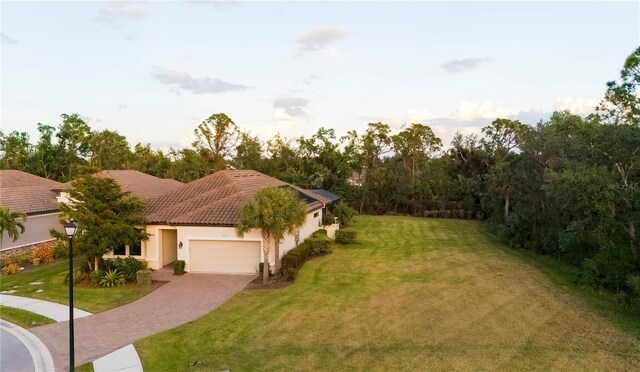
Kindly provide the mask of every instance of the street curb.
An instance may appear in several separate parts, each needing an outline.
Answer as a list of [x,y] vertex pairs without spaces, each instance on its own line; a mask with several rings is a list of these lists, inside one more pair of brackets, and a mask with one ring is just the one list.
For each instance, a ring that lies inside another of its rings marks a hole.
[[0,328],[1,328],[16,337],[28,350],[31,356],[36,372],[48,372],[54,370],[54,364],[52,356],[46,346],[34,335],[25,329],[7,321],[0,319]]

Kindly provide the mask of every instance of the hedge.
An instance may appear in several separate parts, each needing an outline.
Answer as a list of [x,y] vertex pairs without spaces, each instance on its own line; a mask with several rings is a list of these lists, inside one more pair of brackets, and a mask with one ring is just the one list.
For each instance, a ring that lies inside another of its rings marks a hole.
[[152,274],[150,270],[140,270],[136,273],[137,285],[140,286],[146,287],[151,286],[152,282]]
[[356,231],[343,229],[344,230],[337,230],[335,234],[335,241],[340,244],[355,244],[357,235]]
[[331,245],[332,241],[326,235],[326,230],[319,230],[296,247],[287,252],[282,259],[282,266],[281,273],[284,278],[290,280],[294,279],[298,271],[309,258],[313,256],[317,256],[331,253]]

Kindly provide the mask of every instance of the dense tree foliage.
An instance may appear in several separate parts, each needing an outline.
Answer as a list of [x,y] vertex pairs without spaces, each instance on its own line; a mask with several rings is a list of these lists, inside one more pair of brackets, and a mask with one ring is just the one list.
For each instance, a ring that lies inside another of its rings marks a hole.
[[62,123],[55,127],[38,123],[40,138],[34,143],[22,132],[0,134],[0,167],[18,169],[60,181],[67,181],[91,171],[110,168],[135,169],[160,177],[168,177],[187,182],[226,168],[253,169],[305,188],[323,188],[342,196],[346,203],[361,213],[375,214],[394,213],[412,215],[486,219],[512,245],[566,260],[582,268],[582,279],[591,284],[623,291],[630,288],[631,277],[640,273],[640,250],[637,236],[640,220],[640,53],[640,47],[625,62],[618,80],[607,83],[605,95],[595,114],[584,118],[567,112],[556,112],[545,122],[524,124],[507,118],[494,119],[477,135],[457,135],[446,149],[427,124],[411,123],[396,131],[383,122],[369,123],[363,133],[351,131],[339,138],[333,129],[321,128],[309,137],[288,138],[278,135],[264,142],[249,133],[242,133],[226,114],[213,114],[195,129],[196,138],[191,148],[172,149],[166,154],[139,143],[131,150],[124,137],[109,131],[93,132],[78,115],[62,115]]

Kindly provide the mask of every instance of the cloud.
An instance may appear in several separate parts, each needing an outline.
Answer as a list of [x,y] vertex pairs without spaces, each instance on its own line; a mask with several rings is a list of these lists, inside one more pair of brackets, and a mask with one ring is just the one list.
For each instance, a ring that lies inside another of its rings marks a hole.
[[135,33],[131,32],[125,32],[123,35],[126,40],[130,41],[134,41],[139,36]]
[[119,104],[118,109],[118,111],[121,111],[126,109],[130,107],[129,106],[125,104]]
[[316,80],[320,79],[320,77],[316,75],[312,74],[310,74],[301,81],[298,82],[305,85],[311,85],[314,80]]
[[407,124],[411,124],[415,123],[418,124],[423,123],[429,120],[434,118],[434,115],[430,112],[426,110],[418,110],[409,108],[407,111],[406,116],[406,120]]
[[185,0],[184,3],[191,5],[206,5],[210,6],[214,8],[221,9],[227,8],[231,6],[239,5],[239,2],[234,0],[224,1],[226,0]]
[[490,61],[490,58],[473,57],[464,59],[448,61],[439,66],[449,73],[459,73],[469,71],[478,68],[482,64]]
[[178,94],[182,91],[187,91],[196,94],[214,94],[232,91],[240,91],[248,89],[250,87],[244,85],[227,82],[217,78],[206,77],[200,78],[196,78],[185,72],[171,71],[166,71],[162,70],[153,74],[152,77],[162,83],[171,87],[171,91]]
[[320,50],[335,42],[347,38],[347,32],[337,27],[323,27],[325,28],[320,28],[309,31],[301,35],[296,39],[296,43],[299,44],[298,53],[303,54]]
[[282,97],[275,99],[273,103],[273,107],[277,109],[281,109],[287,115],[291,117],[306,117],[307,113],[305,109],[310,101],[306,99],[301,97],[289,96],[287,97]]
[[141,20],[144,16],[143,12],[139,5],[136,3],[125,1],[109,1],[97,12],[97,17],[100,21],[111,24],[117,24],[123,21],[134,21]]
[[4,33],[0,33],[1,39],[1,43],[7,45],[14,45],[18,44],[18,42],[10,37],[6,34]]
[[471,120],[480,118],[489,119],[495,119],[501,117],[508,117],[516,114],[520,112],[519,108],[511,107],[502,107],[494,106],[494,104],[489,101],[484,101],[480,103],[466,101],[462,101],[453,116],[456,119],[465,121],[466,120]]
[[594,112],[596,107],[599,103],[601,99],[600,98],[586,97],[562,97],[555,100],[553,107],[554,111],[561,111],[566,110],[572,113],[577,115],[586,116]]

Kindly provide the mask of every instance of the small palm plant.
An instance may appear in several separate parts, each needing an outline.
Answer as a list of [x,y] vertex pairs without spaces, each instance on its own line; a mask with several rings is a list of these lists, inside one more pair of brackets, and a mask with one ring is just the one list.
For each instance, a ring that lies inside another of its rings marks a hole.
[[104,275],[99,281],[99,285],[102,287],[117,287],[121,286],[125,284],[125,278],[124,274],[120,272],[116,269],[106,271]]
[[21,212],[11,210],[8,208],[0,207],[0,247],[2,244],[2,238],[5,232],[7,233],[8,237],[15,241],[17,240],[22,233],[24,233],[25,229],[24,223],[26,219],[26,214]]

